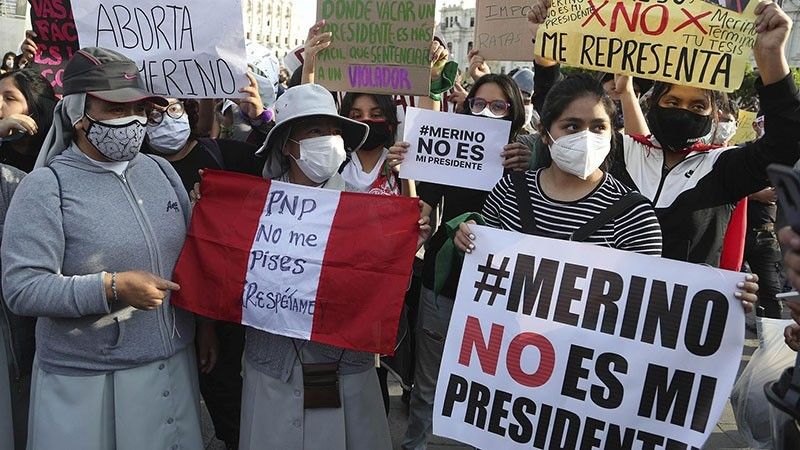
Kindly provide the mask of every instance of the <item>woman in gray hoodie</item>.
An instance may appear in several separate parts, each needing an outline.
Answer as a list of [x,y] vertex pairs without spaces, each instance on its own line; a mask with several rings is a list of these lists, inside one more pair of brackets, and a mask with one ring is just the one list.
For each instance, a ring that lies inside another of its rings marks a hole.
[[97,48],[79,50],[64,71],[64,98],[57,104],[54,121],[34,170],[19,185],[8,211],[2,244],[3,294],[9,308],[14,314],[38,317],[28,433],[28,449],[194,449],[203,447],[199,418],[199,401],[193,343],[194,327],[193,315],[170,306],[169,292],[180,288],[169,280],[185,238],[190,212],[188,197],[177,174],[166,161],[138,153],[145,136],[144,102],[166,103],[141,89],[137,66],[119,53]]

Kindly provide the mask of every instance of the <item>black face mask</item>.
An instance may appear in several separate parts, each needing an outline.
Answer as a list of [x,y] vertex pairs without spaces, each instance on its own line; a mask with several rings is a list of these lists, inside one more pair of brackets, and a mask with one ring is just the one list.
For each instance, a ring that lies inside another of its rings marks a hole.
[[360,150],[369,151],[383,149],[391,137],[391,130],[388,123],[385,121],[381,121],[365,120],[367,121],[361,121],[369,126],[369,133],[365,142],[362,146]]
[[712,126],[712,120],[710,115],[705,116],[680,108],[665,108],[655,104],[647,114],[647,123],[652,133],[664,149],[679,152],[694,144],[710,133]]

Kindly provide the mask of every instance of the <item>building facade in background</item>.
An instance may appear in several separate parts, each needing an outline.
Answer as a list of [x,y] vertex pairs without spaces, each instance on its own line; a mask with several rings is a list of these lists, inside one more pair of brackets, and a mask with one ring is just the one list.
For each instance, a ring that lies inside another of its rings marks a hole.
[[794,25],[792,29],[786,49],[786,55],[789,65],[794,68],[800,66],[800,0],[778,0],[779,4],[794,22]]
[[273,50],[277,58],[282,60],[287,53],[304,43],[307,30],[303,30],[299,20],[299,14],[293,14],[294,8],[294,0],[243,0],[244,28],[246,40],[256,42]]
[[3,53],[10,51],[19,52],[19,47],[24,38],[24,32],[28,28],[26,16],[27,8],[27,0],[0,0],[0,52]]

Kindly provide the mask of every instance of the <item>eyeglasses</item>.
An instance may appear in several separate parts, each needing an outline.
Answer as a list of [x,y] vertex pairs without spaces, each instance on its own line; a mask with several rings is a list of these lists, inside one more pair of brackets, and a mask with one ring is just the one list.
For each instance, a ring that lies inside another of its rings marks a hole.
[[485,110],[488,107],[491,112],[498,116],[504,116],[511,106],[511,104],[502,100],[496,100],[489,103],[484,98],[474,97],[469,100],[470,108],[473,114],[479,114]]
[[185,110],[184,106],[182,102],[176,102],[168,105],[165,110],[161,110],[153,108],[148,114],[148,123],[153,124],[160,124],[163,120],[165,114],[174,119],[179,119],[185,114]]

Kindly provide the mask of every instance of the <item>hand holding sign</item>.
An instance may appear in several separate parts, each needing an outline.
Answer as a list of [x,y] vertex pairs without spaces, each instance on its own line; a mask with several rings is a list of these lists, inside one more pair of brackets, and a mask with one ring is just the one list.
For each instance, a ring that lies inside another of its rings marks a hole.
[[473,49],[468,53],[469,63],[469,73],[472,79],[476,82],[483,76],[491,73],[491,70],[485,62],[485,58],[480,55],[478,49]]
[[531,152],[530,148],[525,144],[517,142],[513,142],[504,146],[501,155],[503,158],[503,167],[508,170],[523,171],[528,170],[530,166]]
[[789,69],[784,50],[792,25],[792,20],[774,3],[770,1],[765,1],[758,4],[755,11],[756,15],[755,26],[757,34],[755,42],[754,54],[761,78],[764,85],[768,85],[781,80],[789,74]]
[[19,66],[25,66],[30,62],[34,60],[37,50],[37,45],[34,39],[38,36],[35,32],[31,30],[26,30],[25,35],[26,37],[20,47],[20,51],[21,57],[19,61]]
[[409,142],[398,142],[390,148],[387,156],[387,160],[389,164],[389,167],[393,169],[396,173],[400,173],[400,166],[404,160],[410,146]]
[[317,55],[321,51],[329,47],[332,43],[332,33],[329,32],[321,33],[322,28],[326,25],[326,20],[320,20],[310,28],[303,49],[304,59],[302,77],[302,83],[314,83],[315,79]]
[[257,81],[252,73],[248,72],[247,76],[250,82],[249,86],[246,87],[239,90],[239,93],[245,94],[244,98],[240,100],[239,106],[241,110],[249,119],[253,120],[259,117],[265,110],[258,88]]

